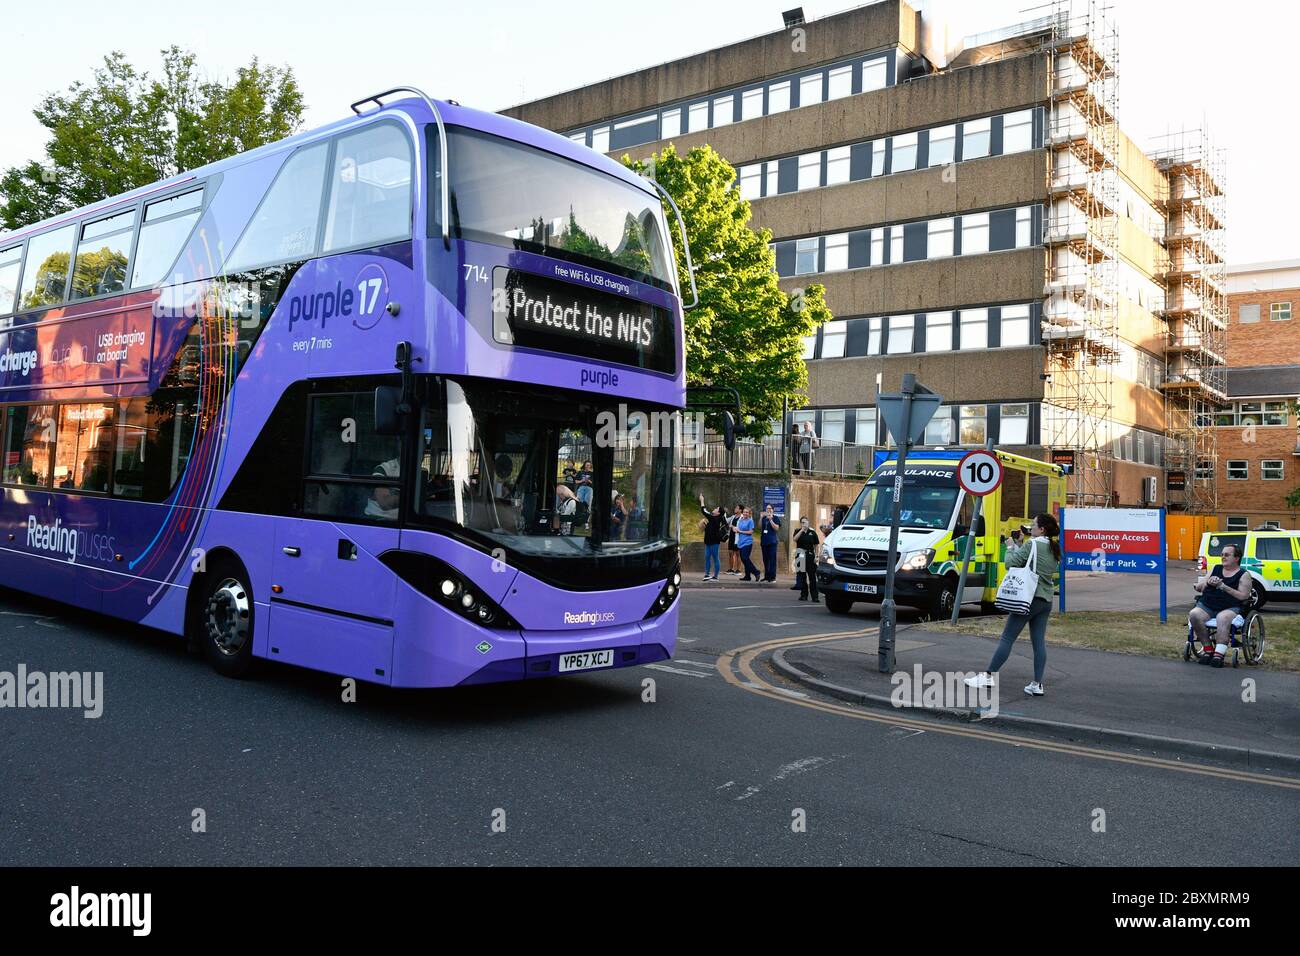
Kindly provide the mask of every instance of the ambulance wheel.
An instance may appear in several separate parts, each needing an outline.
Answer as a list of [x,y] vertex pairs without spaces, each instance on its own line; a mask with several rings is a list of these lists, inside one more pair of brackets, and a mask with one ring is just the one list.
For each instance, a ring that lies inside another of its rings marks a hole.
[[944,580],[942,587],[935,595],[926,610],[926,617],[933,622],[945,622],[951,620],[957,597],[956,582],[949,578]]
[[825,606],[830,613],[839,615],[848,614],[850,611],[854,602],[841,596],[826,592],[824,600]]
[[1266,605],[1268,598],[1268,592],[1260,582],[1256,581],[1252,583],[1252,589],[1254,593],[1254,602],[1253,606],[1256,611],[1260,610]]

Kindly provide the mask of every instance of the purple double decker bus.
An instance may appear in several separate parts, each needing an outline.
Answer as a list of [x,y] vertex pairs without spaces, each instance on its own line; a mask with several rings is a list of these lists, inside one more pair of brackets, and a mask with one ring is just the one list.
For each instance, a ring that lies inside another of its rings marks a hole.
[[685,396],[682,312],[673,247],[657,186],[562,136],[401,87],[353,104],[355,116],[0,238],[0,584],[185,636],[221,673],[240,677],[261,657],[404,688],[472,684],[629,666],[669,658],[675,646],[680,578],[675,448]]

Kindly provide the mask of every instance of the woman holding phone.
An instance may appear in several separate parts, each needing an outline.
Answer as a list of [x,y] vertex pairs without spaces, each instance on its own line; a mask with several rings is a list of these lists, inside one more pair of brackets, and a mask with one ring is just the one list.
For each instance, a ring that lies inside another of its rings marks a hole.
[[992,686],[993,678],[1008,658],[1013,644],[1027,623],[1029,627],[1034,657],[1034,679],[1023,689],[1028,696],[1044,696],[1043,679],[1046,661],[1046,646],[1045,637],[1061,556],[1058,521],[1051,514],[1039,514],[1030,525],[1012,531],[1006,552],[1006,567],[1013,568],[1029,566],[1031,554],[1034,559],[1033,568],[1039,579],[1028,615],[1009,613],[1002,634],[987,671],[966,679],[965,683],[972,687]]

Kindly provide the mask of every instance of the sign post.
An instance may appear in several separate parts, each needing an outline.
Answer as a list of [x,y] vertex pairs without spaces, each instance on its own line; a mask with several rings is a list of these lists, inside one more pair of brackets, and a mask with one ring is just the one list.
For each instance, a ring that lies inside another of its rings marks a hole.
[[886,559],[886,579],[882,602],[878,647],[878,668],[881,673],[893,673],[895,661],[896,606],[893,598],[901,509],[901,500],[908,449],[924,434],[924,430],[942,400],[941,396],[918,384],[913,373],[904,373],[900,394],[877,393],[877,408],[898,446],[898,459],[893,490],[889,544]]
[[1060,611],[1065,612],[1065,570],[1080,570],[1159,575],[1161,623],[1167,622],[1166,518],[1165,509],[1066,508],[1062,510],[1061,530],[1063,557],[1060,592]]
[[991,440],[987,440],[985,449],[970,452],[960,460],[958,468],[958,481],[963,490],[976,498],[970,525],[967,532],[957,590],[951,620],[955,624],[959,617],[969,565],[972,555],[976,528],[981,518],[983,497],[999,487],[1004,476],[1000,460],[992,451]]

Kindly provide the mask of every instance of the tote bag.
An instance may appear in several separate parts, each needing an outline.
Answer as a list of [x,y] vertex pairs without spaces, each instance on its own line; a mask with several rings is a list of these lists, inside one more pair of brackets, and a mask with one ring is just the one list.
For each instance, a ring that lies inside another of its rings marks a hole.
[[1015,614],[1028,615],[1038,584],[1038,576],[1036,572],[1036,559],[1038,551],[1036,542],[1031,539],[1031,553],[1027,567],[1009,569],[996,594],[995,606],[999,609]]

